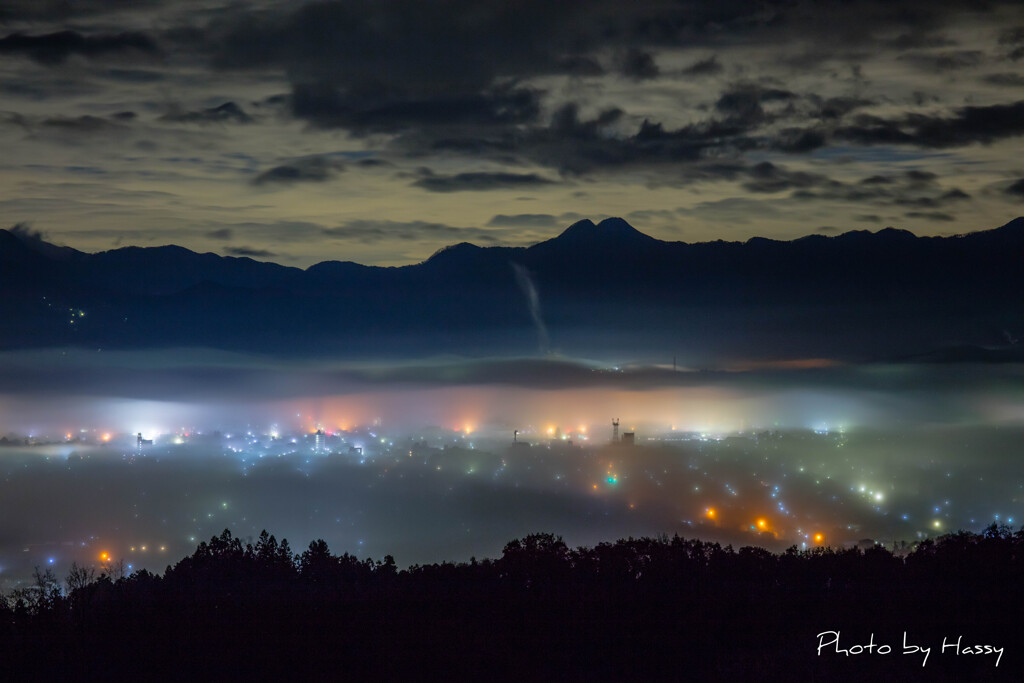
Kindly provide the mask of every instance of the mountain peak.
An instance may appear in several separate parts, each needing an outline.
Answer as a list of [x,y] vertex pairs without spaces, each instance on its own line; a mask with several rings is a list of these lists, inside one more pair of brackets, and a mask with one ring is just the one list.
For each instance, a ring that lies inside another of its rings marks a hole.
[[582,219],[567,227],[557,238],[568,238],[572,239],[583,238],[594,233],[596,226],[590,219]]
[[69,247],[58,246],[46,241],[41,234],[30,229],[21,224],[17,224],[8,229],[0,229],[0,244],[5,252],[9,252],[8,258],[13,257],[15,253],[29,252],[52,260],[63,261],[72,260],[85,255],[80,252]]
[[657,240],[637,230],[622,218],[614,217],[605,219],[595,225],[590,219],[583,219],[571,225],[554,240],[560,243],[589,244],[599,243],[620,245],[653,242]]

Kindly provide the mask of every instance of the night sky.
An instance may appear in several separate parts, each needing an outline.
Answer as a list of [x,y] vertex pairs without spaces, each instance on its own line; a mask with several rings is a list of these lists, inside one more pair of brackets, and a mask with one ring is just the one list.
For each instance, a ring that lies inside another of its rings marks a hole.
[[305,267],[329,259],[381,265],[417,263],[450,243],[525,246],[553,236],[580,217],[622,216],[638,229],[665,241],[745,240],[756,235],[784,239],[893,225],[924,235],[953,234],[1000,226],[1020,213],[1024,192],[1023,13],[1019,2],[480,2],[140,2],[12,0],[0,9],[0,210],[7,225],[23,223],[53,242],[87,251],[166,244]]
[[[73,560],[96,566],[113,558],[158,571],[227,526],[244,539],[267,529],[298,548],[323,537],[333,550],[412,563],[496,556],[511,538],[542,530],[562,534],[571,545],[666,533],[768,547],[910,543],[950,531],[1024,520],[1021,276],[1024,200],[1024,8],[1018,0],[979,2],[309,2],[7,1],[0,8],[0,218],[0,362],[0,589],[16,586],[39,564],[63,573]],[[200,257],[182,250],[133,250],[162,244],[265,262]],[[636,445],[612,444],[614,418]]]

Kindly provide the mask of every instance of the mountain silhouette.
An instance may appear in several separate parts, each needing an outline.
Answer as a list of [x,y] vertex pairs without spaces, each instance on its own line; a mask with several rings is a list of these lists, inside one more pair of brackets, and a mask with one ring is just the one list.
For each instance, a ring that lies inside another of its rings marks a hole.
[[302,269],[171,246],[123,248],[92,254],[53,245],[22,229],[0,230],[0,349],[72,345],[88,348],[149,348],[186,345],[279,354],[345,356],[454,354],[483,355],[537,353],[536,335],[528,301],[516,281],[514,263],[530,275],[554,349],[568,354],[678,356],[700,363],[729,358],[828,357],[842,359],[913,356],[929,349],[999,345],[1006,331],[1021,336],[1019,291],[1024,291],[1024,217],[996,229],[949,237],[918,237],[905,230],[853,231],[834,236],[813,235],[789,241],[753,238],[745,242],[667,243],[636,230],[620,217],[601,221],[579,220],[552,239],[527,247],[479,247],[465,242],[442,249],[420,264],[387,268],[332,261]]

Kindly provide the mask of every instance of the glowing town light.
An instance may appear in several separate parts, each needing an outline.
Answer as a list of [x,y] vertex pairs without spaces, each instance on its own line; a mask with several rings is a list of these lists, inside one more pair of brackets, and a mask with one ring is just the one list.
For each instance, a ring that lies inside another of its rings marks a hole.
[[756,525],[758,529],[762,530],[766,530],[768,526],[767,520],[761,518],[756,521]]
[[580,427],[579,425],[578,432],[581,434],[585,434],[587,430],[585,425],[581,425]]
[[548,435],[553,436],[555,432],[555,428],[554,427],[550,427],[546,430]]
[[707,508],[705,512],[706,517],[710,519],[715,519],[717,514],[716,510],[713,508]]
[[109,552],[104,551],[99,553],[99,557],[100,561],[105,562],[109,561],[111,556],[110,556]]
[[883,501],[884,497],[882,493],[878,492],[874,494],[874,499],[878,502],[879,502]]
[[933,527],[937,529],[941,528],[941,523],[939,520],[935,520],[933,523]]
[[813,538],[815,543],[819,544],[824,542],[824,535],[821,533],[816,533]]
[[101,440],[108,443],[111,439],[111,434],[109,433],[104,433],[101,438],[103,439]]

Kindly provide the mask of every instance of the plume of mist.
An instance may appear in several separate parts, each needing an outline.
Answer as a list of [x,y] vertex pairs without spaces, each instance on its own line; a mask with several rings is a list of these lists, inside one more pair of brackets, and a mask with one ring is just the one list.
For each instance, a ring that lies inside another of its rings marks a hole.
[[550,354],[550,345],[548,332],[541,316],[539,298],[536,288],[528,270],[520,264],[511,263],[518,285],[526,297],[528,306],[533,322],[538,334],[538,340],[541,353]]

